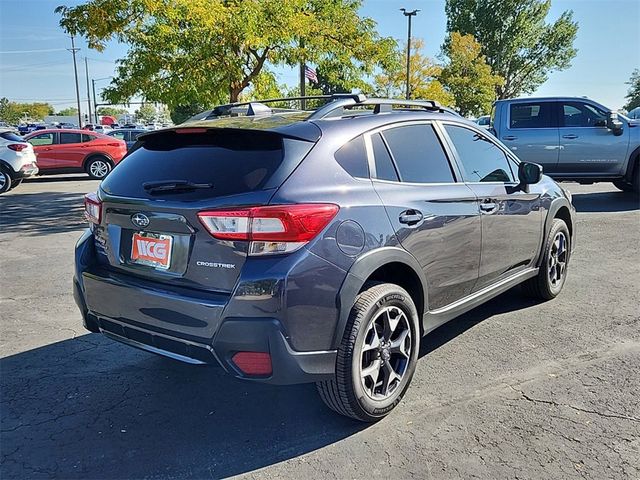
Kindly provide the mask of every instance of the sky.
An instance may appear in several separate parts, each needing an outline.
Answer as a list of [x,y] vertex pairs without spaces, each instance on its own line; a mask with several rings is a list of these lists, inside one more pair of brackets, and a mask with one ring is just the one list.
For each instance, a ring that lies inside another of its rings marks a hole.
[[[634,69],[640,67],[640,0],[552,0],[552,7],[547,20],[554,21],[564,10],[573,10],[579,29],[575,43],[578,53],[567,70],[552,73],[546,83],[539,87],[534,95],[546,96],[563,95],[587,96],[613,109],[621,108],[628,88],[625,84]],[[74,79],[70,40],[58,25],[59,17],[53,10],[60,4],[72,6],[83,2],[76,0],[0,0],[0,96],[19,102],[43,101],[52,104],[56,110],[75,105]],[[446,20],[443,0],[364,0],[361,14],[377,21],[379,33],[405,42],[407,33],[407,20],[398,9],[402,8],[422,10],[413,19],[413,36],[424,39],[427,56],[437,57],[445,36]],[[126,46],[112,41],[103,52],[89,50],[82,38],[76,38],[78,70],[82,108],[86,112],[87,89],[84,58],[86,57],[89,69],[89,78],[96,80],[96,91],[109,84],[108,77],[114,75],[115,61],[126,54]],[[277,72],[279,83],[294,85],[297,80],[296,69],[278,68]]]

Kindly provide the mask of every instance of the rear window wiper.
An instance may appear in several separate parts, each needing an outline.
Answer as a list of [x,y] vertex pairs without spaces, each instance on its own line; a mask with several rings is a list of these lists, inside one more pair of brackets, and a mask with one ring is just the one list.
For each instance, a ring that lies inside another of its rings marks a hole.
[[147,192],[152,193],[172,192],[181,191],[186,191],[200,189],[208,189],[213,188],[213,183],[196,183],[185,180],[164,180],[166,181],[148,182],[143,183],[143,187]]

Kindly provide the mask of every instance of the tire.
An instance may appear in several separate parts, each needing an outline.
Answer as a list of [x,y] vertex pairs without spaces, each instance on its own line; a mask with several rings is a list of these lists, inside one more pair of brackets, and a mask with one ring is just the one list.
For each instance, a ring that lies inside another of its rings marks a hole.
[[337,355],[335,379],[319,382],[316,385],[321,398],[328,407],[340,414],[365,422],[375,422],[389,414],[401,400],[411,381],[417,362],[420,343],[420,332],[418,316],[415,305],[408,293],[398,285],[386,283],[368,283],[358,296],[351,311]]
[[12,181],[11,175],[5,170],[4,169],[0,169],[0,194],[1,194],[5,193],[11,189]]
[[91,178],[97,180],[101,180],[105,178],[112,169],[112,165],[110,161],[105,157],[101,156],[91,157],[86,166],[86,171]]
[[550,300],[556,297],[561,291],[566,280],[568,263],[569,264],[571,248],[571,239],[568,228],[565,222],[558,218],[554,218],[549,234],[544,245],[543,257],[538,275],[524,282],[522,285],[524,292],[531,297],[543,300]]
[[23,180],[21,177],[20,179],[16,179],[11,182],[11,185],[10,190],[15,188],[19,186],[22,182]]
[[615,186],[620,190],[626,192],[634,192],[634,188],[633,184],[620,180],[613,182],[614,186]]

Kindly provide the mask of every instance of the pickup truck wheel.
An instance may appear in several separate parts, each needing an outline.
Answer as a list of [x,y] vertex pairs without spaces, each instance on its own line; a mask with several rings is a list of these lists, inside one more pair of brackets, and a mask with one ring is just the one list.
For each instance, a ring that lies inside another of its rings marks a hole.
[[0,194],[2,194],[10,190],[11,189],[12,179],[9,173],[3,169],[0,169]]
[[612,183],[620,190],[626,192],[633,192],[634,188],[633,184],[620,180],[616,181]]
[[401,400],[409,385],[417,363],[420,340],[420,332],[416,308],[409,294],[398,285],[386,283],[370,283],[358,296],[350,314],[342,341],[338,349],[335,379],[316,383],[317,389],[324,403],[338,413],[365,422],[374,422],[389,414]]
[[522,286],[525,293],[529,296],[543,300],[549,300],[555,298],[561,291],[565,283],[570,255],[570,236],[569,231],[565,222],[559,218],[555,218],[545,243],[542,263],[541,263],[538,275],[524,282]]
[[96,156],[89,160],[86,166],[86,170],[89,175],[92,179],[101,180],[111,171],[112,167],[111,163],[106,157],[100,156]]

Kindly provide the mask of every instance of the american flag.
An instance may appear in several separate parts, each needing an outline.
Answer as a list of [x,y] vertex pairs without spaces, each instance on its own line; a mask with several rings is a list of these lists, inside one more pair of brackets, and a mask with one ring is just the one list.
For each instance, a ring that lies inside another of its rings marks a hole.
[[305,64],[305,68],[304,72],[305,76],[310,82],[314,83],[318,83],[318,80],[316,72],[314,69],[306,65]]

